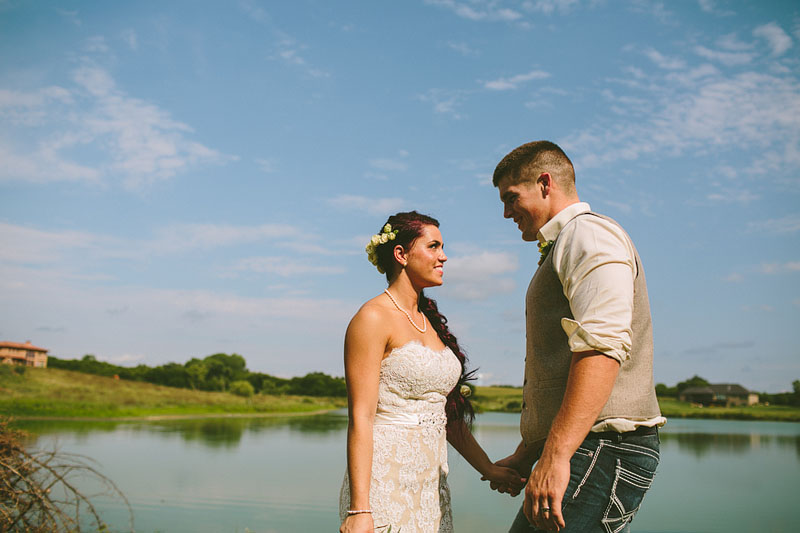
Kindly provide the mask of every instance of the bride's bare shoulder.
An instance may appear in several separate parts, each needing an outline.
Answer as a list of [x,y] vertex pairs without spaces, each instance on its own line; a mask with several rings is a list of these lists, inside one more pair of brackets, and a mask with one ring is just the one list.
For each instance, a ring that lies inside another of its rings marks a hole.
[[365,302],[351,320],[350,325],[351,327],[355,326],[374,327],[384,324],[391,315],[392,308],[388,306],[387,298],[381,294]]

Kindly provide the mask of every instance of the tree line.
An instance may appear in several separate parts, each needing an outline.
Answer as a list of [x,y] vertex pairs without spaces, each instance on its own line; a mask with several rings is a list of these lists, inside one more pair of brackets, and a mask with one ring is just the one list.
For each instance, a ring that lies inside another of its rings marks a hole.
[[[781,405],[800,406],[800,380],[795,380],[792,383],[793,392],[788,392],[774,393],[758,392],[760,403],[768,403],[772,405]],[[699,387],[711,385],[707,380],[697,375],[679,383],[673,387],[669,387],[662,383],[657,384],[655,388],[658,396],[673,397],[677,397],[686,389],[692,387]]]
[[321,372],[313,372],[300,377],[286,379],[259,372],[252,372],[247,369],[245,358],[238,354],[217,353],[201,359],[193,358],[184,364],[172,362],[152,367],[142,364],[132,367],[125,367],[98,360],[94,355],[87,354],[80,359],[71,360],[48,356],[48,367],[70,370],[109,377],[117,376],[121,379],[144,382],[173,387],[207,391],[225,391],[245,396],[250,396],[256,393],[280,395],[285,394],[334,397],[346,397],[346,386],[343,378],[329,376]]

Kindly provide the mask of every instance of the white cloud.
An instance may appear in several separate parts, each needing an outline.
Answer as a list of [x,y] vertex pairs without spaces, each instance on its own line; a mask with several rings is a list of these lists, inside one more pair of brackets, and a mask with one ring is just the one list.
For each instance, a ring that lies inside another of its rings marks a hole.
[[328,200],[329,204],[340,209],[365,211],[371,214],[387,216],[387,214],[396,212],[400,210],[405,202],[402,198],[368,198],[363,196],[342,194]]
[[377,158],[369,161],[369,165],[380,170],[389,171],[403,171],[407,170],[407,164],[401,161],[395,159],[385,158]]
[[62,104],[69,104],[73,102],[72,96],[67,89],[57,86],[52,86],[27,92],[0,89],[0,116],[6,124],[15,124],[27,126],[41,125],[47,118],[53,107]]
[[145,241],[144,246],[148,251],[159,253],[173,253],[196,249],[207,250],[225,246],[232,246],[257,242],[267,240],[289,239],[300,234],[300,230],[293,226],[278,224],[267,224],[256,226],[239,226],[223,224],[178,224],[159,229],[153,241]]
[[326,78],[330,76],[329,73],[317,67],[311,66],[301,53],[306,47],[297,43],[294,39],[289,38],[284,35],[276,45],[277,51],[274,58],[278,59],[291,66],[302,68],[305,73],[310,76],[316,78]]
[[113,244],[113,239],[78,231],[47,231],[4,223],[0,222],[0,261],[17,264],[46,264],[59,261],[65,252],[73,250],[88,250],[105,247]]
[[256,22],[262,23],[270,21],[269,13],[251,0],[241,0],[239,4],[240,9],[249,17]]
[[106,361],[116,365],[125,366],[131,363],[140,363],[145,362],[146,358],[144,354],[122,354],[120,355],[112,356],[108,357],[104,356],[100,356],[98,359],[102,361]]
[[760,272],[768,275],[786,272],[796,272],[800,271],[800,261],[789,261],[791,262],[779,263],[762,263],[760,266]]
[[698,0],[698,2],[702,11],[710,13],[713,12],[714,8],[714,1],[712,0]]
[[748,223],[748,231],[753,232],[772,234],[779,234],[794,233],[800,231],[800,214],[791,214],[786,216],[779,218],[753,222]]
[[659,67],[666,70],[676,70],[685,68],[686,64],[682,59],[668,57],[654,49],[650,48],[644,51],[645,55],[654,63]]
[[325,264],[321,265],[292,259],[284,257],[254,257],[242,259],[233,266],[233,271],[246,271],[258,273],[275,274],[285,277],[314,274],[340,274],[345,272],[345,268]]
[[753,30],[753,35],[767,41],[771,49],[771,55],[775,56],[779,56],[785,53],[793,44],[791,37],[779,26],[776,23],[772,22],[767,24],[759,26]]
[[[20,127],[12,130],[0,142],[0,153],[5,163],[0,171],[0,180],[19,180],[32,182],[69,181],[104,182],[120,177],[127,188],[136,189],[173,176],[190,168],[204,164],[225,162],[233,159],[186,137],[193,130],[187,125],[172,119],[168,113],[155,105],[129,96],[119,89],[110,74],[101,68],[88,63],[73,71],[74,90],[57,87],[33,90],[27,93],[4,91],[0,94],[0,112],[4,117],[10,115]],[[15,144],[14,137],[25,138],[32,133],[34,140]],[[77,149],[84,153],[82,161],[71,155]],[[46,134],[33,126],[45,126]]]
[[125,43],[126,43],[130,50],[134,51],[138,51],[138,40],[137,33],[132,29],[123,30],[120,36]]
[[448,115],[455,119],[459,119],[463,118],[457,108],[464,102],[465,92],[458,90],[450,91],[439,89],[430,89],[426,94],[418,95],[417,99],[424,102],[433,104],[434,113]]
[[718,38],[716,42],[718,46],[726,50],[739,52],[753,49],[754,47],[753,43],[741,41],[736,33],[729,33]]
[[741,274],[737,273],[732,273],[722,279],[726,282],[733,283],[739,283],[743,281],[744,281],[744,278]]
[[450,257],[444,266],[445,282],[442,290],[451,298],[465,300],[483,300],[495,295],[512,291],[515,286],[514,281],[504,276],[518,269],[518,260],[515,254],[503,252],[479,251],[464,255]]
[[[764,165],[752,164],[751,168],[773,180],[786,179],[797,184],[796,170],[800,155],[796,142],[800,137],[800,84],[796,79],[753,72],[743,72],[727,78],[720,75],[703,77],[693,82],[685,78],[676,85],[655,77],[652,88],[645,89],[653,102],[646,112],[632,107],[625,119],[610,124],[606,123],[579,133],[563,142],[564,147],[576,153],[581,167],[595,167],[619,160],[635,160],[645,155],[662,154],[676,155],[689,150],[696,152],[712,148],[728,150],[750,149],[754,145],[769,148],[761,151],[770,159]],[[775,174],[774,168],[794,169],[794,173]],[[752,195],[741,197],[741,190],[736,196],[740,201]]]
[[464,56],[474,56],[478,55],[477,51],[476,51],[466,43],[461,42],[447,41],[447,47],[459,53]]
[[198,250],[208,251],[216,248],[268,241],[289,241],[301,233],[297,227],[279,224],[268,224],[256,226],[238,226],[222,224],[183,224],[168,226],[157,230],[153,238],[134,241],[125,240],[98,234],[68,230],[43,230],[4,223],[0,223],[0,261],[16,264],[41,265],[58,263],[71,253],[82,259],[147,257],[152,254],[163,256]]
[[579,0],[535,0],[524,3],[524,6],[528,11],[539,12],[549,15],[556,11],[563,13],[565,13],[580,3]]
[[484,82],[484,88],[492,90],[506,90],[517,89],[520,84],[533,80],[539,80],[549,78],[550,74],[544,71],[536,70],[527,73],[518,75],[508,78],[501,78],[494,80]]
[[55,11],[65,19],[76,26],[81,26],[82,22],[78,15],[79,12],[76,10],[65,10],[67,9],[56,8]]
[[518,12],[508,8],[497,7],[495,2],[491,1],[463,3],[452,0],[425,0],[426,3],[442,7],[450,10],[460,17],[475,21],[502,21],[511,22],[519,19],[523,16]]
[[269,159],[258,158],[254,160],[256,164],[262,172],[267,173],[273,173],[275,170],[273,161]]
[[703,46],[697,46],[695,49],[695,53],[701,57],[712,61],[716,61],[728,66],[735,66],[748,64],[752,62],[755,57],[755,54],[747,52],[723,52],[711,50]]

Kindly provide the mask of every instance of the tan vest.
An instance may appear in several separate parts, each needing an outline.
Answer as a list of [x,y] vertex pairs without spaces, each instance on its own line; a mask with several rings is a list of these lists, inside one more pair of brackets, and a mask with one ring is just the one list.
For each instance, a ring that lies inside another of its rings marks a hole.
[[[574,319],[560,281],[553,267],[551,252],[534,274],[526,294],[526,319],[527,337],[525,375],[521,421],[521,434],[526,444],[531,444],[546,437],[564,396],[572,355],[568,343],[568,338],[561,325],[562,317]],[[654,389],[652,365],[653,353],[652,324],[645,277],[639,256],[634,247],[636,269],[632,323],[631,357],[622,363],[611,394],[595,423],[611,418],[625,418],[633,420],[647,420],[661,415]],[[577,216],[597,216],[618,225],[610,218],[589,212]]]

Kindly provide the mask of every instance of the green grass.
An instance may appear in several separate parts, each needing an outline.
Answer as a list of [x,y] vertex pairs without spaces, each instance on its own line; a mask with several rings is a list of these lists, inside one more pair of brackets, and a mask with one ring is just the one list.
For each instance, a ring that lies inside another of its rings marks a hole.
[[[746,407],[698,407],[686,402],[681,402],[673,398],[661,397],[659,403],[663,415],[668,418],[702,418],[748,420],[783,421],[800,421],[800,408],[788,406],[758,405]],[[522,389],[517,387],[485,387],[477,386],[472,400],[477,412],[486,412],[490,411],[519,413],[521,408],[522,394]]]
[[255,395],[249,399],[222,392],[209,392],[167,387],[132,381],[121,380],[58,369],[42,369],[28,368],[23,376],[10,372],[0,372],[0,413],[19,418],[49,417],[56,418],[129,418],[171,416],[252,415],[306,413],[337,408],[346,405],[346,399],[280,395]]
[[477,412],[506,412],[519,413],[521,409],[522,395],[522,389],[518,387],[476,386],[472,402]]
[[700,407],[668,397],[659,397],[659,403],[663,415],[668,418],[696,418],[721,419],[779,421],[800,421],[800,408],[792,406],[759,405],[735,407]]
[[[23,376],[4,368],[0,375],[0,413],[19,418],[97,418],[101,419],[188,416],[299,414],[333,409],[346,406],[346,399],[280,395],[256,395],[251,398],[243,398],[229,393],[196,391],[122,380],[57,369],[40,369],[28,368]],[[800,421],[800,408],[784,406],[718,407],[698,407],[670,398],[659,398],[662,413],[668,418],[704,418],[785,421]],[[477,386],[472,399],[477,412],[501,412],[520,413],[523,389],[517,387],[487,387]]]

